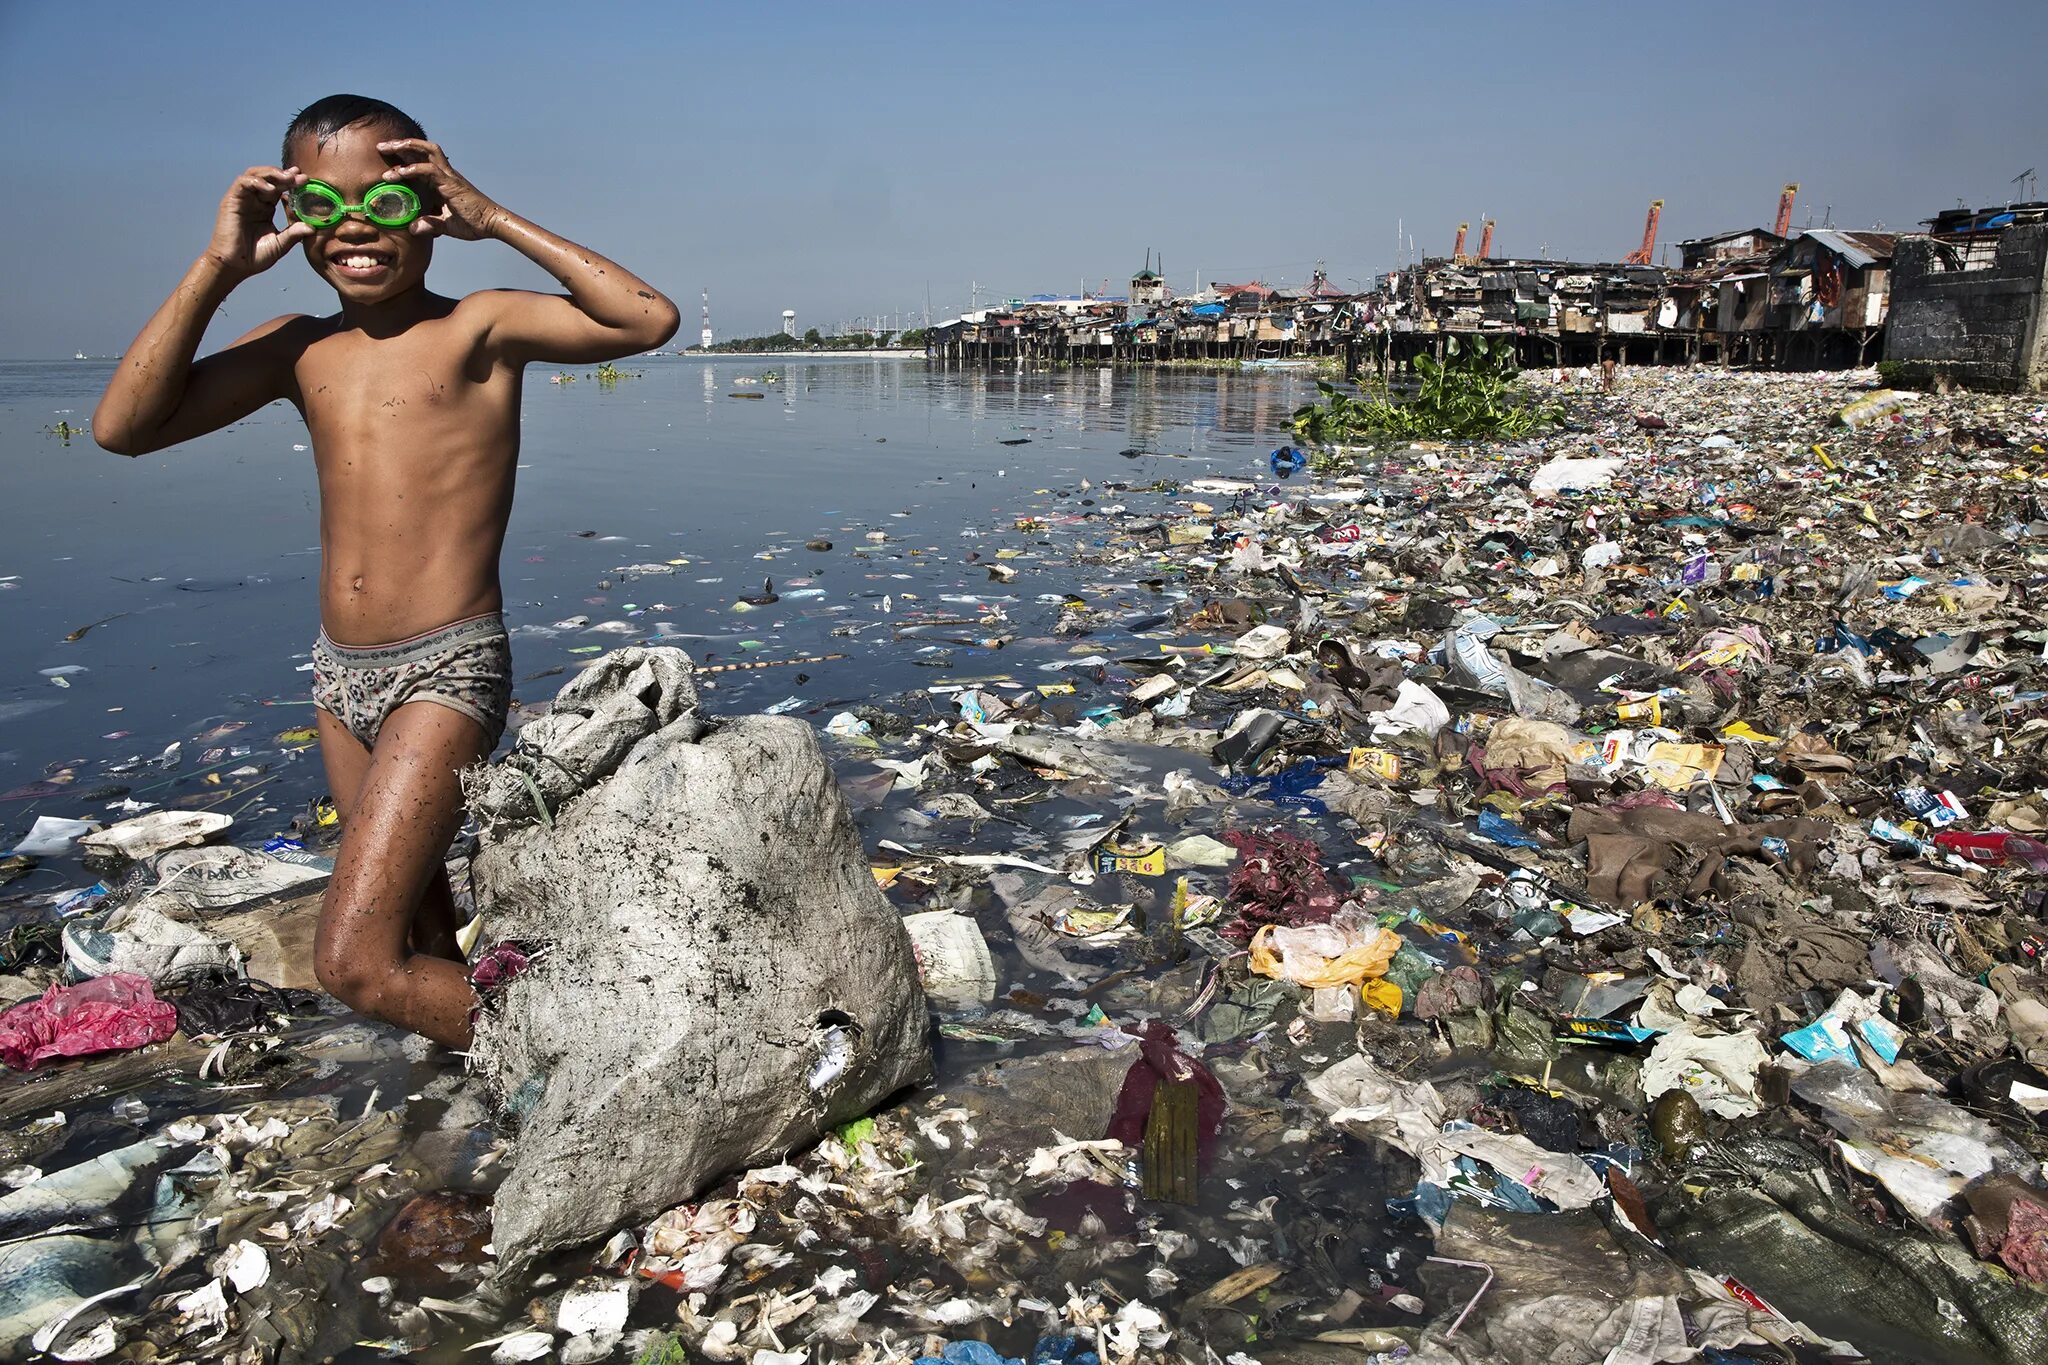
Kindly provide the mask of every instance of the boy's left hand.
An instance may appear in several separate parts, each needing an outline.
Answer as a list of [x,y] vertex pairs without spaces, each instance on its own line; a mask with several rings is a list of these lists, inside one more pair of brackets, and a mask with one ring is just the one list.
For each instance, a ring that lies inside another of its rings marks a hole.
[[409,229],[416,235],[444,235],[464,240],[478,240],[488,235],[503,210],[454,169],[438,144],[424,139],[400,139],[380,142],[377,150],[400,161],[382,176],[385,181],[416,180],[429,185],[440,202],[439,210],[423,213]]

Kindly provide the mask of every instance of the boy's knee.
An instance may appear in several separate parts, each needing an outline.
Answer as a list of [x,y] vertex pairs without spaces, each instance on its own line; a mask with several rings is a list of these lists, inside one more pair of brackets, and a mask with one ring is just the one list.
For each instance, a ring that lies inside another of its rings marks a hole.
[[358,952],[339,951],[329,948],[317,953],[314,966],[316,978],[322,989],[358,1013],[377,1015],[391,973],[385,966]]

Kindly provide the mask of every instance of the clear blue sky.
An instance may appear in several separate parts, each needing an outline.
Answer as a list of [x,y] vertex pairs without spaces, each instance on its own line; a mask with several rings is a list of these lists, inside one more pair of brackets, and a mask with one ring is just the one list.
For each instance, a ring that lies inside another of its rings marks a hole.
[[[215,205],[234,172],[275,157],[280,129],[297,107],[336,90],[372,94],[411,110],[479,187],[535,220],[619,258],[673,294],[693,336],[701,287],[721,336],[770,332],[786,306],[806,325],[886,311],[952,313],[981,297],[1122,283],[1156,247],[1177,289],[1203,278],[1303,281],[1319,257],[1338,281],[1364,280],[1393,262],[1397,219],[1425,250],[1446,251],[1458,220],[1499,219],[1496,251],[1613,260],[1637,244],[1648,199],[1667,200],[1662,241],[1767,221],[1784,180],[1803,182],[1797,223],[1831,205],[1835,225],[1904,227],[1957,199],[2002,200],[2018,170],[2048,163],[2048,3],[1538,3],[817,4],[437,3],[373,6],[0,0],[0,175],[25,209],[0,220],[0,358],[119,350],[205,242]],[[209,341],[282,311],[329,311],[333,298],[294,257],[232,297]],[[443,292],[547,281],[502,246],[445,243],[430,277]]]

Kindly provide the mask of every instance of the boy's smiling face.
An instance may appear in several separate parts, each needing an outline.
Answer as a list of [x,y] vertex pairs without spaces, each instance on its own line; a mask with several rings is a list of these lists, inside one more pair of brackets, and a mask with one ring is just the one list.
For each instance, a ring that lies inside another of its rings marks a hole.
[[[380,226],[353,212],[331,227],[318,229],[303,245],[313,270],[332,285],[345,303],[378,304],[421,284],[432,256],[432,237],[412,232],[412,225],[392,229]],[[345,203],[358,204],[394,164],[376,148],[379,142],[400,135],[380,124],[368,121],[343,128],[320,146],[311,136],[300,138],[295,149],[297,168],[310,179],[324,182],[346,196]]]

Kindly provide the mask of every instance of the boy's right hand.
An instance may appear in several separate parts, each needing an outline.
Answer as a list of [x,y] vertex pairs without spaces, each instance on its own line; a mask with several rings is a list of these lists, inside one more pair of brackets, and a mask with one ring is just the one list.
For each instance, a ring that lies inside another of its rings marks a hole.
[[276,226],[276,208],[283,195],[305,184],[307,177],[296,168],[252,167],[236,179],[221,203],[208,255],[223,271],[239,279],[261,273],[283,257],[297,243],[313,235],[315,229],[293,218],[281,231]]

